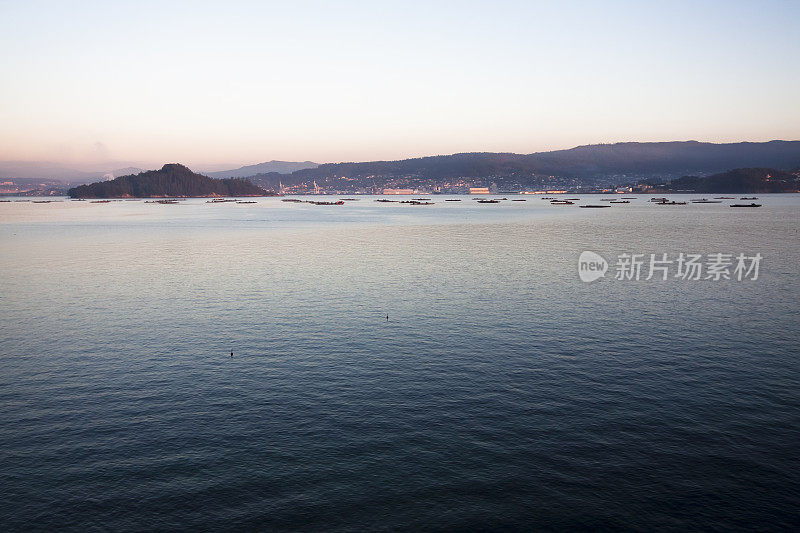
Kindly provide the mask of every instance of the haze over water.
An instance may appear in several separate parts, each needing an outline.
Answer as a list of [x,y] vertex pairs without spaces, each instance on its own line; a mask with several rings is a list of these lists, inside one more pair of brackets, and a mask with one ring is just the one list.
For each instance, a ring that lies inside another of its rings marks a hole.
[[[247,530],[545,529],[797,529],[799,380],[797,302],[799,195],[763,196],[761,209],[735,210],[723,205],[654,206],[640,199],[629,205],[598,210],[552,207],[534,197],[526,202],[477,205],[473,200],[416,207],[374,203],[369,196],[340,207],[300,205],[262,198],[255,204],[208,204],[199,199],[172,206],[127,202],[0,203],[0,306],[0,428],[0,525],[4,531],[190,529]],[[590,284],[577,279],[577,257],[586,249],[612,260],[620,253],[762,253],[760,279],[741,281],[614,281],[612,264],[606,278]]]

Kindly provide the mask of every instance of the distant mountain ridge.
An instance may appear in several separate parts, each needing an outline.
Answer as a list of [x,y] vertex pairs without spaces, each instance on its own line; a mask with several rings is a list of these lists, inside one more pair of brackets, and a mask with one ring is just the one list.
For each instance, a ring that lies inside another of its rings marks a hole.
[[160,197],[201,197],[224,196],[263,196],[276,195],[252,184],[249,180],[239,178],[217,179],[195,173],[183,165],[177,164],[166,164],[159,170],[153,170],[134,175],[121,176],[112,180],[83,185],[69,189],[68,193],[71,198],[137,198]]
[[[709,175],[737,168],[766,168],[787,169],[800,168],[800,141],[775,141],[766,142],[714,143],[691,141],[601,144],[580,146],[570,149],[526,154],[479,152],[432,156],[389,161],[350,162],[318,164],[310,161],[298,162],[273,161],[205,174],[215,178],[260,176],[262,182],[289,184],[330,178],[403,177],[419,177],[435,179],[464,177],[469,178],[512,178],[520,183],[534,175],[568,177],[592,183],[617,177],[655,178],[667,180],[687,175]],[[24,178],[51,179],[84,182],[88,179],[99,179],[109,172],[85,172],[61,167],[53,163],[0,161],[0,178]]]
[[[101,170],[86,170],[69,167],[59,163],[42,161],[0,161],[0,179],[12,179],[57,180],[75,183],[86,183],[99,179],[133,174],[143,171],[142,168],[121,162],[111,162]],[[261,173],[277,172],[282,174],[286,174],[299,170],[319,166],[311,161],[296,162],[280,161],[273,161],[244,166],[237,169],[209,172],[204,174],[213,178],[246,177]]]
[[649,143],[623,143],[580,146],[571,149],[527,154],[501,153],[465,153],[389,161],[322,164],[315,168],[299,170],[292,173],[292,181],[341,177],[390,176],[413,176],[433,178],[482,177],[492,176],[522,178],[537,174],[542,174],[592,179],[618,175],[677,177],[689,174],[710,174],[727,171],[732,168],[757,167],[790,169],[800,167],[800,141],[772,141],[761,143],[750,142],[719,144],[692,141]]
[[140,167],[132,166],[126,162],[110,162],[106,165],[92,165],[102,169],[88,170],[72,168],[59,163],[36,161],[0,161],[0,179],[22,179],[45,180],[55,180],[74,183],[85,183],[110,176],[119,176],[143,171]]
[[6,179],[15,178],[41,180],[54,179],[66,181],[83,181],[102,178],[105,172],[97,171],[86,171],[66,167],[57,163],[33,161],[0,161],[0,179]]
[[274,160],[272,161],[251,165],[243,166],[237,169],[212,172],[208,173],[209,176],[216,178],[247,177],[259,174],[271,173],[286,174],[290,174],[295,171],[318,167],[318,164],[310,161],[298,162],[291,162]]
[[620,173],[632,174],[641,173],[684,174],[689,171],[707,174],[726,171],[730,169],[747,167],[796,168],[800,166],[800,141],[788,141],[774,140],[767,142],[712,143],[692,141],[644,143],[633,142],[579,146],[571,149],[530,154],[536,165],[553,172],[566,172],[576,176],[585,176],[594,173]]
[[138,174],[146,171],[144,169],[136,167],[127,167],[125,168],[115,169],[103,175],[103,178],[108,179],[114,179],[114,178],[126,175]]

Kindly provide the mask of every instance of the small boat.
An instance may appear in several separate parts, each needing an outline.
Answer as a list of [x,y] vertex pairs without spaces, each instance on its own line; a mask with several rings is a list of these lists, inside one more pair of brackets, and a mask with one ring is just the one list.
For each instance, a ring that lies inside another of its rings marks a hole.
[[458,199],[447,199],[444,201],[449,202],[459,202],[462,200]]
[[510,201],[517,202],[524,202],[528,200],[524,199],[513,199]]
[[756,200],[759,198],[757,197],[741,197],[740,200]]
[[654,197],[650,199],[649,202],[659,203],[663,203],[668,201],[667,198],[663,197],[657,198],[659,197]]
[[430,198],[412,198],[412,200],[417,201],[430,201]]
[[89,203],[111,203],[111,200],[94,200]]
[[208,203],[226,203],[237,202],[237,200],[235,199],[214,198],[214,199],[205,202]]
[[627,200],[635,200],[638,198],[634,197],[623,197],[620,199]]
[[389,203],[395,203],[399,202],[397,200],[383,199],[377,199],[374,201],[378,202]]
[[282,202],[301,203],[302,203],[302,200],[297,199],[293,198],[287,198],[281,200]]
[[574,205],[574,202],[565,200],[553,200],[549,203],[552,205]]
[[715,199],[721,199],[719,200],[728,199],[736,199],[733,197],[715,197]]
[[478,200],[478,203],[487,204],[494,204],[499,203],[499,200],[493,200],[489,199],[485,200],[481,199],[483,200]]
[[416,200],[410,200],[406,201],[401,201],[400,204],[421,205],[434,205],[434,203],[432,202],[428,202]]
[[694,199],[690,201],[693,203],[700,204],[717,203],[721,203],[721,201],[711,200],[705,199],[707,198],[703,198],[701,199]]
[[32,203],[42,204],[55,202],[52,200],[34,200]]
[[343,198],[342,201],[358,201],[361,199],[353,198]]
[[656,205],[687,205],[687,202],[665,201],[663,202],[657,202]]
[[763,205],[761,204],[752,203],[748,204],[731,204],[730,207],[740,208],[749,207],[760,207]]
[[238,201],[235,203],[240,204],[255,204],[259,202],[254,201]]
[[613,200],[609,203],[616,204],[628,204],[631,202],[627,200]]
[[578,206],[581,208],[608,208],[611,206],[607,205],[599,205],[587,204],[589,205],[584,205]]
[[327,206],[330,205],[344,205],[344,201],[340,200],[335,202],[321,201],[310,201],[306,202],[315,205]]

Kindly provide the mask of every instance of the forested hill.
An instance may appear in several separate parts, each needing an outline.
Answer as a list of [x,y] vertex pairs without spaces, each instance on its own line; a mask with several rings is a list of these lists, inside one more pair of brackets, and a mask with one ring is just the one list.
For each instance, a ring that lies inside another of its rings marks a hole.
[[157,197],[199,197],[222,196],[271,196],[276,194],[256,186],[246,179],[237,178],[227,179],[216,179],[193,172],[185,166],[178,164],[165,164],[161,169],[144,172],[134,175],[122,176],[109,181],[98,182],[73,188],[68,191],[70,198],[117,198],[132,197],[136,198]]
[[776,193],[796,192],[800,191],[800,173],[795,173],[769,168],[741,168],[705,177],[687,176],[671,181],[668,185],[667,190],[674,191],[690,191],[700,193]]

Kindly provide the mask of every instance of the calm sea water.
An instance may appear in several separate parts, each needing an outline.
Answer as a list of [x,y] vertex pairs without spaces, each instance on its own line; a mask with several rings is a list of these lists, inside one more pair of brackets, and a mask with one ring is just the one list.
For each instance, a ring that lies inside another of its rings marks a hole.
[[[598,210],[550,206],[540,199],[479,205],[471,198],[428,206],[381,204],[366,198],[336,208],[259,199],[257,204],[207,204],[201,199],[168,206],[127,202],[0,203],[0,528],[4,531],[280,530],[327,531],[462,530],[796,530],[800,527],[800,282],[800,195],[766,195],[760,209],[732,209],[723,204],[665,207],[639,201]],[[758,280],[614,280],[614,261],[620,253],[762,253]],[[613,263],[605,278],[589,284],[578,279],[577,260],[583,250],[595,251]]]

